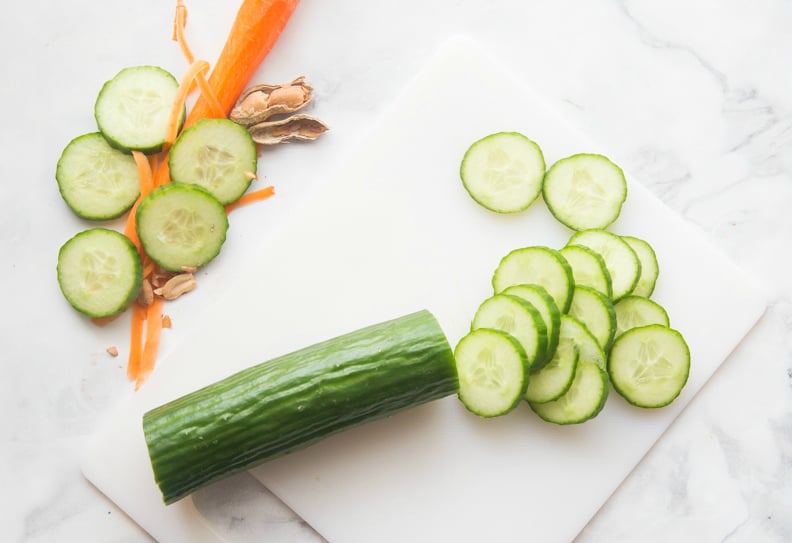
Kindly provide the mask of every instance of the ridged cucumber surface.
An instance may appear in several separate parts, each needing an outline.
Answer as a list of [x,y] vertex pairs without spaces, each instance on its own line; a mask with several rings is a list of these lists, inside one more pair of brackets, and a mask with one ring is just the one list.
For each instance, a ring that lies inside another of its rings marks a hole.
[[336,337],[254,366],[146,412],[143,418],[143,428],[156,481],[167,505],[212,482],[296,450],[341,431],[458,392],[458,383],[452,350],[441,328],[430,312],[423,310]]

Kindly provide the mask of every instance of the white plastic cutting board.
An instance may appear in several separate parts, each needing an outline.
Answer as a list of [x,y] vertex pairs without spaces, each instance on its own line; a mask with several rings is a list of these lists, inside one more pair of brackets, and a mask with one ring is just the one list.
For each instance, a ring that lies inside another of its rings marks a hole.
[[[549,163],[575,152],[609,152],[586,139],[491,56],[461,38],[444,45],[335,175],[328,177],[280,235],[261,248],[252,265],[229,279],[227,291],[206,311],[201,325],[159,365],[153,377],[87,451],[83,470],[88,478],[151,534],[163,542],[216,541],[189,498],[169,507],[163,506],[151,475],[140,425],[143,411],[257,362],[363,326],[426,307],[436,315],[453,345],[465,332],[477,305],[490,294],[490,277],[500,258],[513,248],[536,244],[561,247],[571,233],[552,219],[541,199],[523,214],[502,217],[479,208],[463,190],[458,175],[459,161],[470,142],[491,132],[515,129],[538,141]],[[654,298],[668,309],[673,326],[683,332],[692,350],[692,370],[686,390],[672,406],[655,412],[630,407],[614,393],[598,418],[580,426],[559,427],[542,422],[525,406],[494,421],[475,418],[452,397],[342,433],[251,472],[332,543],[523,541],[528,530],[533,541],[564,542],[574,538],[760,317],[766,302],[746,277],[696,231],[633,179],[629,179],[629,197],[613,231],[643,237],[655,247],[662,269]]]

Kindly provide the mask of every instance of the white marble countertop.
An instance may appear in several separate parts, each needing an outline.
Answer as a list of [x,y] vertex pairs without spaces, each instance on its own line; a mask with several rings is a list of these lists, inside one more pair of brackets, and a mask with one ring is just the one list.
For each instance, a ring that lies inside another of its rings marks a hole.
[[[788,277],[792,260],[785,248],[792,237],[792,32],[792,3],[780,0],[634,2],[612,0],[547,2],[442,0],[399,3],[303,0],[278,45],[259,71],[263,80],[283,82],[304,73],[317,90],[315,112],[330,122],[332,134],[307,161],[290,149],[279,150],[262,171],[277,183],[282,203],[264,216],[244,219],[266,231],[290,212],[317,177],[333,168],[342,150],[388,104],[436,46],[448,36],[464,33],[486,44],[537,89],[562,107],[568,116],[675,211],[702,228],[713,242],[766,287],[771,301],[766,314],[578,538],[578,542],[689,541],[792,542],[792,287]],[[54,182],[54,167],[61,149],[72,136],[93,129],[92,104],[100,83],[126,65],[156,63],[180,72],[184,63],[170,37],[171,3],[77,1],[46,5],[26,1],[0,19],[4,82],[0,88],[5,108],[0,147],[0,248],[3,254],[0,275],[8,293],[0,319],[3,377],[0,381],[0,498],[4,541],[33,542],[66,541],[134,542],[150,538],[81,476],[78,460],[81,448],[108,411],[131,393],[120,362],[103,352],[109,341],[124,342],[125,328],[109,330],[74,325],[70,308],[48,301],[60,297],[54,277],[56,249],[80,224],[66,212]],[[321,538],[259,485],[236,480],[239,503],[212,504],[212,492],[197,497],[231,541],[321,542]],[[203,0],[192,0],[188,25],[193,50],[213,61],[236,9]],[[179,318],[189,328],[189,303]]]

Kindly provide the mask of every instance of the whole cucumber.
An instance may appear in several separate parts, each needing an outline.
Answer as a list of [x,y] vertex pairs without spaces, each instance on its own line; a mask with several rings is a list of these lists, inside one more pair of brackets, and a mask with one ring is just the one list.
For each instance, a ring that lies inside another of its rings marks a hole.
[[423,310],[337,337],[254,366],[146,412],[143,417],[143,428],[155,479],[167,505],[208,484],[308,445],[338,432],[458,392],[458,383],[452,350],[440,326],[430,312]]

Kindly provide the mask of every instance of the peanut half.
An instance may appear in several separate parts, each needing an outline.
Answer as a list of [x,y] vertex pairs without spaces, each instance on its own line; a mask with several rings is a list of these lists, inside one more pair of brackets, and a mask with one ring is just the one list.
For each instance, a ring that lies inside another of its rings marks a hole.
[[154,290],[154,294],[161,296],[166,300],[173,300],[192,290],[198,285],[192,273],[182,273],[176,275],[171,278],[161,287]]

